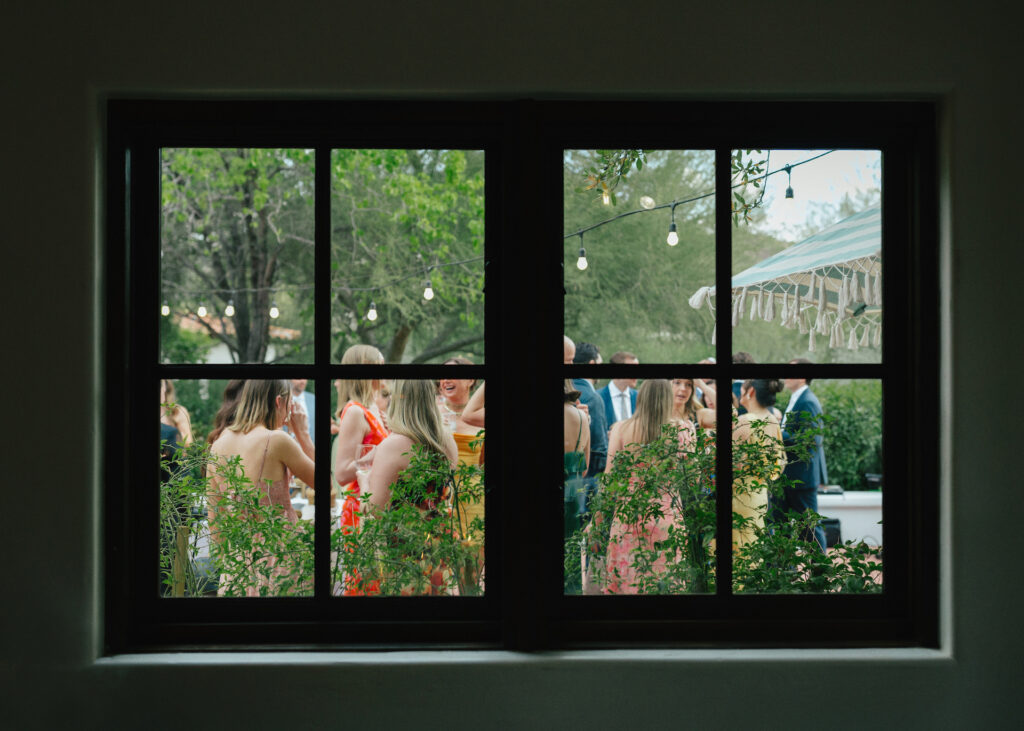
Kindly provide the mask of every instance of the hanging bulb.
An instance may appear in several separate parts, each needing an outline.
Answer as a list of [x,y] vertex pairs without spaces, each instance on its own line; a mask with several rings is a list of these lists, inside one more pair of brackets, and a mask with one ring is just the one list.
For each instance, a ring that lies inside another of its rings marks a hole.
[[375,305],[375,303],[371,301],[370,307],[367,313],[366,318],[370,321],[374,321],[377,319],[378,315]]
[[577,268],[581,271],[588,269],[588,261],[587,261],[585,249],[582,246],[579,250],[579,253],[577,263]]
[[605,205],[609,205],[611,202],[611,198],[609,193],[606,189],[602,193],[602,203]]
[[207,316],[207,310],[204,305],[200,304],[197,310],[197,315],[202,318]]
[[275,302],[273,302],[269,311],[269,316],[274,319],[278,318],[280,314],[278,307],[275,300]]
[[670,225],[670,227],[666,242],[670,246],[676,246],[679,240],[676,223],[673,221]]
[[161,315],[165,317],[170,315],[170,308],[166,301],[162,305],[160,311]]
[[794,194],[793,189],[791,183],[791,166],[787,164],[784,168],[787,173],[788,179],[788,186],[785,192],[785,200],[790,204],[794,201]]
[[423,294],[423,298],[428,301],[433,299],[434,295],[434,292],[432,288],[432,283],[428,280],[425,284],[425,288]]
[[227,317],[232,317],[235,313],[235,309],[233,304],[233,300],[229,300],[229,301],[224,311],[224,315]]
[[647,210],[650,210],[654,208],[656,204],[655,200],[650,196],[645,195],[640,198],[640,203],[641,207]]

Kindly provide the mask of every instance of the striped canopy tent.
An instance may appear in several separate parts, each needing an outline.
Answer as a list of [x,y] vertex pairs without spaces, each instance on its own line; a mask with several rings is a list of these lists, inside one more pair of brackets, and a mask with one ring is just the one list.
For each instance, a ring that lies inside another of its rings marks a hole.
[[[734,276],[731,291],[731,321],[734,328],[743,316],[768,321],[777,320],[783,327],[796,328],[808,336],[808,350],[815,351],[815,339],[828,337],[829,347],[856,348],[881,345],[881,209],[876,206],[844,219]],[[700,287],[688,301],[696,310],[706,305],[714,315],[715,286]]]

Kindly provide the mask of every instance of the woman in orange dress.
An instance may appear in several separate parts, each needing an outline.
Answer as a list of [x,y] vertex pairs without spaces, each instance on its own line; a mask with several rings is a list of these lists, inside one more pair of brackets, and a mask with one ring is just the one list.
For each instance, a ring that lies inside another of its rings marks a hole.
[[[379,379],[365,380],[339,380],[335,382],[338,394],[338,408],[339,430],[334,442],[332,455],[333,475],[344,496],[340,525],[342,530],[348,532],[358,529],[360,521],[361,495],[366,489],[361,489],[358,479],[360,468],[372,459],[372,455],[366,455],[363,444],[373,448],[384,440],[389,433],[377,408],[376,403],[383,386]],[[346,351],[341,361],[342,365],[378,365],[384,362],[382,354],[374,347],[367,345],[354,345]],[[348,596],[376,593],[376,585],[359,586],[358,577],[349,577],[342,594]]]

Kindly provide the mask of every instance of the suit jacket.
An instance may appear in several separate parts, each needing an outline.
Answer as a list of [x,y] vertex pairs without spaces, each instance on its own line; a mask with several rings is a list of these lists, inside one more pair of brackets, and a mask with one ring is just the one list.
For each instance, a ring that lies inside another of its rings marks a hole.
[[[612,401],[612,396],[610,391],[609,384],[597,391],[604,403],[606,420],[609,428],[617,421],[616,414]],[[631,413],[635,413],[637,396],[637,390],[632,388],[628,388],[631,406]]]
[[783,430],[783,438],[787,453],[787,463],[783,473],[791,479],[801,481],[794,487],[802,489],[816,488],[821,484],[828,484],[828,476],[823,447],[823,438],[820,433],[816,434],[810,448],[810,452],[806,459],[799,461],[793,449],[797,437],[802,430],[821,427],[823,423],[820,403],[814,393],[808,388],[803,392],[794,405],[793,410],[785,415],[785,426]]

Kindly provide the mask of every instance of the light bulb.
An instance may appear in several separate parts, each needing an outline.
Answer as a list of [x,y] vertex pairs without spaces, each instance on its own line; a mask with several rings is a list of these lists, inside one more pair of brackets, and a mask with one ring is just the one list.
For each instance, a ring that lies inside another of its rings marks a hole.
[[378,315],[375,305],[375,303],[371,302],[369,310],[366,316],[369,321],[374,321],[377,319]]
[[207,313],[207,310],[205,306],[201,304],[198,308],[197,310],[197,314],[200,318],[205,317],[206,317]]
[[666,242],[669,246],[676,246],[679,240],[677,230],[677,226],[675,222],[671,222],[669,232],[667,237]]
[[169,316],[170,312],[170,307],[165,301],[162,306],[160,311],[162,316]]
[[235,310],[232,299],[231,301],[230,299],[224,311],[225,316],[231,317],[235,314]]
[[433,291],[431,283],[428,281],[425,285],[423,296],[425,300],[432,300],[434,296],[434,291]]
[[787,205],[791,205],[794,200],[794,193],[792,187],[787,187],[785,194],[785,200],[787,203]]
[[647,210],[650,210],[654,208],[656,204],[655,200],[650,196],[645,196],[640,197],[640,203],[641,207]]
[[611,201],[610,193],[606,190],[602,192],[602,201],[604,205],[609,205]]
[[280,313],[278,307],[275,302],[273,302],[269,311],[269,316],[274,319],[278,318]]
[[581,247],[579,250],[579,257],[577,261],[577,268],[582,271],[588,269],[588,262],[586,256],[585,249]]

